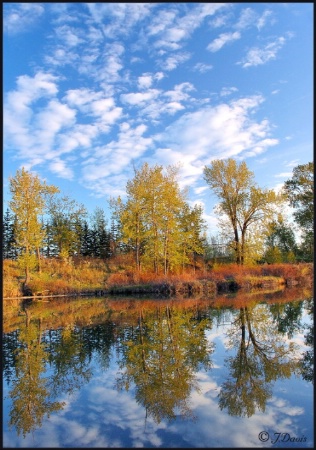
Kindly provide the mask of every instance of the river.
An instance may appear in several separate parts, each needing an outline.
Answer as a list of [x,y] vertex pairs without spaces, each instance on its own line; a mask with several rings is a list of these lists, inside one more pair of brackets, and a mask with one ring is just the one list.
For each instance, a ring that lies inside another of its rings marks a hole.
[[158,448],[243,448],[247,447],[308,448],[313,446],[313,300],[311,291],[292,288],[279,292],[254,292],[230,294],[213,299],[193,298],[62,298],[33,302],[26,306],[8,304],[4,306],[3,347],[3,446],[7,448],[27,447],[32,448],[128,448],[135,447]]

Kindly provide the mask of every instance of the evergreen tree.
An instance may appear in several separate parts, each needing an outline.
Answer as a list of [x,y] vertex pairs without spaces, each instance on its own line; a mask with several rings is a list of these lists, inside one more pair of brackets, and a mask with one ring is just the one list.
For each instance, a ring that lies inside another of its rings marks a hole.
[[2,253],[3,259],[16,259],[17,255],[17,251],[15,238],[14,233],[14,216],[10,212],[9,208],[7,208],[3,220],[3,244]]
[[66,261],[71,256],[80,253],[82,226],[81,228],[82,221],[86,215],[86,210],[84,206],[71,199],[67,196],[63,196],[55,199],[51,199],[49,206],[49,211],[51,218],[51,227],[53,239],[58,251],[59,256]]

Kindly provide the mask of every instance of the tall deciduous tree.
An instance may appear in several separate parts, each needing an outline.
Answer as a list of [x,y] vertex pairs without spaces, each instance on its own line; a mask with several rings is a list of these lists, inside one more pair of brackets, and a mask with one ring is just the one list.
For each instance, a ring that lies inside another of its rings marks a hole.
[[[197,236],[198,230],[201,226],[201,214],[199,210],[191,210],[185,200],[185,193],[180,190],[177,180],[178,170],[177,166],[168,166],[164,172],[163,167],[158,165],[150,167],[146,162],[139,170],[135,170],[135,177],[126,184],[127,198],[125,204],[120,197],[113,203],[116,216],[120,224],[120,230],[125,244],[129,245],[135,255],[136,268],[140,271],[141,265],[151,266],[156,273],[162,268],[165,274],[181,264],[184,249],[183,240],[185,233],[189,236],[185,219],[190,221],[190,241],[187,248],[191,251],[199,251]],[[194,233],[192,227],[196,228]]]
[[294,219],[303,231],[303,248],[309,253],[311,260],[313,256],[314,220],[314,178],[313,174],[314,170],[314,162],[310,162],[306,164],[299,165],[293,169],[293,174],[291,179],[287,180],[284,184],[284,192],[291,206],[295,208],[294,214]]
[[16,244],[21,250],[19,257],[19,261],[21,265],[25,270],[25,285],[28,281],[30,268],[35,266],[37,253],[39,271],[40,269],[40,249],[42,246],[45,233],[40,221],[40,216],[44,213],[48,198],[59,192],[58,188],[52,185],[48,185],[40,180],[38,176],[29,172],[23,168],[18,170],[15,176],[10,178],[10,190],[12,197],[9,205],[16,218],[15,229],[15,236]]
[[254,180],[254,174],[248,168],[245,162],[237,163],[234,159],[230,158],[226,160],[213,160],[210,167],[205,166],[204,171],[204,178],[210,187],[220,199],[220,203],[218,207],[218,213],[228,218],[232,232],[233,237],[232,241],[236,257],[237,264],[243,264],[245,259],[247,244],[247,238],[252,226],[272,217],[275,212],[275,205],[279,199],[273,190],[267,190],[259,188]]

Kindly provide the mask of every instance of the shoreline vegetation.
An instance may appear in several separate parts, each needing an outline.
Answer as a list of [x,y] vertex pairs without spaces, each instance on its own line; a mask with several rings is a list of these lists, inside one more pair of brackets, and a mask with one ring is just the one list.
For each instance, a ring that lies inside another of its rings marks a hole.
[[33,273],[27,285],[23,285],[23,271],[19,269],[17,261],[11,260],[3,260],[3,300],[16,299],[37,299],[67,296],[108,296],[151,295],[159,297],[169,297],[202,295],[206,297],[212,297],[224,292],[235,292],[241,289],[247,291],[254,289],[282,289],[286,287],[313,286],[313,263],[285,264],[287,263],[256,265],[251,266],[232,264],[222,264],[214,263],[212,267],[207,269],[200,266],[192,267],[179,273],[166,276],[148,272],[138,272],[132,269],[132,261],[117,257],[110,260],[103,260],[96,258],[74,257],[66,261],[56,258],[42,259],[41,272]]

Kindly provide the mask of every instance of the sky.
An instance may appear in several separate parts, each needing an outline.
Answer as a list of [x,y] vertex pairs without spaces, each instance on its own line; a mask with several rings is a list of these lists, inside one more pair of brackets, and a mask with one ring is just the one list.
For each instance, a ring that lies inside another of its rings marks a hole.
[[9,180],[22,166],[85,206],[91,215],[96,207],[103,208],[110,220],[109,198],[120,196],[125,199],[126,184],[143,164],[166,166],[180,164],[179,186],[188,189],[188,203],[202,205],[209,232],[213,236],[219,232],[214,207],[219,202],[204,180],[203,169],[215,159],[235,158],[238,162],[245,161],[260,187],[278,190],[292,176],[294,167],[313,161],[313,3],[144,3],[3,3],[3,94],[4,102],[3,177],[4,211],[10,199]]

